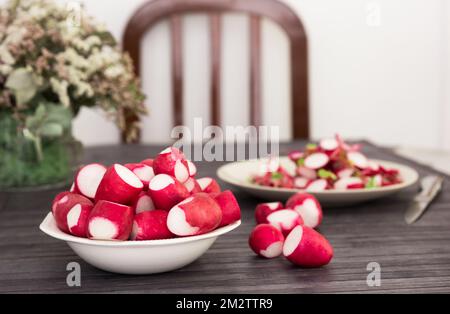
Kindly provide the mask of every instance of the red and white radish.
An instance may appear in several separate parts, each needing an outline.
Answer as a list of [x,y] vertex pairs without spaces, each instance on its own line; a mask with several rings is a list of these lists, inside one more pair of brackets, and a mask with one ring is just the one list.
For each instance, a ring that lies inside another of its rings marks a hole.
[[128,239],[132,230],[132,227],[134,215],[134,211],[130,206],[103,200],[99,200],[92,210],[88,220],[88,237],[92,239],[101,240],[119,240],[123,241]]
[[297,162],[297,160],[301,159],[304,155],[304,153],[300,151],[291,151],[288,155],[289,159],[295,162]]
[[304,177],[298,177],[294,178],[294,187],[298,189],[305,189],[310,182],[310,180]]
[[140,179],[143,184],[144,188],[142,189],[147,190],[149,182],[155,176],[153,168],[147,165],[140,163],[128,163],[130,164],[125,164],[124,166],[129,169]]
[[340,178],[347,178],[352,176],[354,172],[354,170],[350,168],[344,168],[338,171],[337,172],[337,177]]
[[267,216],[267,221],[272,225],[281,231],[285,236],[294,228],[299,225],[303,225],[303,220],[301,216],[295,211],[291,209],[282,209],[272,213]]
[[314,180],[318,177],[317,176],[316,170],[311,169],[303,166],[300,166],[296,168],[296,173],[301,177],[303,177],[310,180]]
[[189,175],[190,177],[194,177],[197,173],[197,168],[193,162],[189,160],[186,160],[188,167]]
[[164,150],[154,159],[153,163],[153,167],[155,174],[166,174],[174,177],[183,184],[190,176],[189,165],[182,152],[174,147],[169,147]]
[[327,139],[322,139],[319,144],[320,148],[324,150],[325,151],[330,152],[336,150],[339,146],[339,142],[334,138],[325,138]]
[[187,198],[190,194],[184,185],[179,182],[178,180],[173,177],[166,174],[158,174],[150,181],[148,193],[152,199],[154,204],[156,208],[168,211],[175,205],[180,202]]
[[369,165],[367,157],[361,153],[356,151],[352,151],[347,153],[347,157],[350,162],[357,167],[361,169],[364,169],[368,167]]
[[201,188],[196,179],[192,177],[190,177],[184,184],[184,185],[190,194],[194,194],[197,193],[202,192]]
[[259,224],[254,228],[249,237],[249,245],[252,250],[258,255],[267,258],[273,258],[281,255],[283,248],[284,237],[280,230],[273,226],[269,224]]
[[324,153],[318,152],[312,154],[305,158],[304,162],[304,166],[307,168],[316,170],[324,167],[328,164],[329,160],[330,160],[328,155]]
[[149,196],[147,192],[143,191],[138,195],[138,196],[134,202],[133,205],[134,211],[135,209],[135,214],[137,214],[146,211],[151,211],[156,209],[156,208],[151,197]]
[[296,211],[302,218],[304,222],[304,225],[313,228],[315,228],[319,226],[323,218],[323,214],[321,206],[317,199],[313,195],[306,193],[297,193],[289,198],[286,203],[286,207],[290,208]]
[[170,231],[176,235],[181,236],[189,236],[203,234],[211,231],[218,227],[222,219],[222,212],[216,201],[207,194],[203,193],[198,193],[188,198],[171,208],[168,215],[167,224]]
[[219,227],[225,226],[230,224],[241,219],[241,212],[240,207],[234,195],[231,191],[227,190],[220,193],[211,193],[210,195],[217,203],[221,209],[222,213],[222,218]]
[[153,166],[154,159],[150,158],[146,159],[145,159],[140,162],[142,164],[144,164],[150,167],[154,167]]
[[60,230],[66,233],[75,235],[81,237],[86,237],[86,227],[87,217],[91,211],[93,206],[92,202],[87,198],[81,195],[69,192],[62,192],[57,195],[54,200],[52,206],[52,212],[57,225]]
[[327,189],[329,185],[327,180],[325,179],[316,179],[318,180],[311,181],[308,185],[306,189],[306,191],[313,192],[318,192],[323,191]]
[[105,166],[97,163],[92,163],[94,164],[89,164],[84,166],[80,168],[75,177],[73,191],[91,199],[94,199],[99,185],[104,175],[107,170]]
[[342,178],[338,180],[334,183],[334,188],[337,190],[345,190],[359,188],[363,188],[364,184],[362,180],[358,177],[345,177],[347,178]]
[[280,202],[271,202],[267,203],[261,203],[256,206],[255,211],[255,219],[258,225],[259,224],[268,223],[267,218],[268,215],[276,211],[284,208],[283,204]]
[[209,193],[219,193],[221,190],[219,185],[215,179],[209,177],[205,177],[203,178],[197,179],[197,183],[198,183],[202,191],[202,192]]
[[108,169],[104,175],[98,187],[95,199],[96,201],[105,200],[126,205],[130,205],[136,198],[143,189],[143,185],[140,179],[129,169],[119,164],[115,164],[108,168]]
[[134,218],[133,226],[130,238],[133,240],[149,240],[166,239],[174,237],[174,236],[170,231],[167,226],[167,222],[168,212],[163,210],[155,210],[138,213]]
[[333,249],[328,240],[312,228],[305,226],[296,226],[286,238],[283,248],[283,255],[294,264],[303,267],[319,267],[328,264],[331,260],[333,256]]

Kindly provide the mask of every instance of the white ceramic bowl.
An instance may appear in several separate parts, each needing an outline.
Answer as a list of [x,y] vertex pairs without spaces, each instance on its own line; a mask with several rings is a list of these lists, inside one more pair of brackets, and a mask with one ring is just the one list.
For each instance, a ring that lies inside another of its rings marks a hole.
[[138,241],[102,241],[76,237],[63,232],[57,227],[54,219],[52,213],[49,213],[40,225],[40,230],[50,236],[60,240],[66,241],[76,254],[80,256],[86,262],[100,269],[111,272],[125,274],[150,274],[171,271],[185,266],[191,263],[204,254],[219,236],[229,232],[241,225],[241,221],[219,228],[209,233],[196,236],[160,240]]
[[[371,200],[391,195],[411,186],[418,180],[418,173],[412,168],[397,163],[381,160],[372,160],[387,168],[393,168],[398,169],[401,178],[403,182],[402,183],[389,186],[366,189],[358,189],[339,191],[341,190],[328,190],[317,192],[309,192],[317,197],[322,204],[328,206],[341,206],[353,204]],[[258,173],[262,164],[267,163],[267,158],[228,163],[218,169],[217,174],[220,179],[236,187],[260,198],[272,201],[281,201],[286,200],[292,195],[300,191],[299,189],[281,188],[276,188],[257,185],[250,182],[251,176]],[[293,174],[295,167],[288,157],[279,157],[280,164],[289,172]]]

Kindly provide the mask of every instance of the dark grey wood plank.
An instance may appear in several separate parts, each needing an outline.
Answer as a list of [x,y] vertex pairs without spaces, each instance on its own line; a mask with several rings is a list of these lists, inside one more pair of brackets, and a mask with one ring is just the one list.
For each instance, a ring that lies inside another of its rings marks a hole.
[[[450,207],[449,178],[446,177],[443,191],[420,221],[410,227],[403,222],[403,213],[412,195],[417,191],[417,186],[390,198],[355,206],[340,208],[325,208],[325,219],[320,229],[329,239],[335,250],[335,257],[330,265],[317,269],[306,269],[296,268],[282,258],[266,260],[255,257],[247,245],[247,237],[254,225],[253,208],[260,201],[241,192],[236,192],[243,214],[243,225],[233,232],[220,238],[204,256],[189,266],[170,273],[146,276],[127,276],[112,274],[98,270],[80,260],[66,244],[47,237],[38,230],[38,225],[49,210],[49,205],[57,190],[35,192],[2,194],[0,200],[0,293],[16,292],[23,293],[37,292],[44,293],[88,293],[92,292],[141,293],[300,293],[310,292],[317,293],[361,293],[450,292]],[[98,161],[105,163],[138,161],[159,152],[163,147],[147,146],[107,146],[86,149],[85,162]],[[423,175],[436,172],[428,167],[395,155],[388,150],[366,143],[365,152],[372,157],[396,161],[412,166]],[[66,264],[72,261],[78,261],[82,267],[82,288],[69,288],[66,284]],[[380,287],[368,287],[366,283],[367,264],[373,261],[381,265],[382,283]],[[221,163],[203,163],[199,164],[199,176],[215,176],[215,171]],[[301,147],[301,142],[281,146],[281,154],[295,147]]]

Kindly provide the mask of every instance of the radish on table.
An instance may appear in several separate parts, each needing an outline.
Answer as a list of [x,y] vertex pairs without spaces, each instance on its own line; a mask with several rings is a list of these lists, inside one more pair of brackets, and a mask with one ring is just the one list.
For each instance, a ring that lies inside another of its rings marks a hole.
[[283,249],[284,237],[281,231],[275,227],[269,224],[259,224],[254,228],[249,237],[249,245],[252,250],[258,255],[267,258],[273,258],[281,255]]
[[255,211],[255,219],[258,224],[267,223],[268,223],[267,218],[267,216],[276,211],[284,208],[284,205],[280,202],[271,202],[267,203],[261,203],[256,206]]
[[323,215],[321,206],[317,199],[313,195],[306,193],[302,193],[300,192],[290,197],[286,203],[286,207],[295,210],[302,218],[304,222],[304,225],[313,228],[315,228],[319,226],[322,220]]

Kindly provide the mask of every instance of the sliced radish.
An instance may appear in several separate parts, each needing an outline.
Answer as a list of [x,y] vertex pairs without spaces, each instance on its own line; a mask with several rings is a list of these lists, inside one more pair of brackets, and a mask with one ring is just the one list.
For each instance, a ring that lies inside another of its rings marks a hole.
[[366,156],[359,152],[353,151],[347,153],[347,157],[352,164],[361,169],[363,169],[367,168],[369,164],[367,159]]
[[317,175],[316,170],[311,169],[303,166],[300,166],[296,168],[296,173],[301,177],[303,177],[310,180],[313,180],[317,178]]
[[150,181],[149,188],[148,192],[154,203],[156,208],[164,210],[170,210],[172,207],[186,198],[190,195],[186,187],[173,177],[166,174],[158,174]]
[[331,260],[333,256],[333,249],[328,240],[312,228],[305,226],[296,226],[286,238],[283,248],[283,255],[294,264],[303,267],[319,267],[328,264]]
[[88,237],[92,239],[101,240],[119,240],[123,241],[128,239],[131,233],[134,215],[134,210],[129,206],[103,200],[99,200],[92,210],[88,220]]
[[184,183],[184,185],[187,189],[189,193],[194,194],[202,191],[200,186],[195,178],[191,177]]
[[352,176],[354,172],[354,170],[350,168],[346,168],[339,170],[337,173],[338,178],[347,178]]
[[316,179],[318,180],[311,181],[308,185],[306,189],[306,191],[311,192],[317,192],[326,190],[328,187],[328,181],[325,179]]
[[310,180],[304,177],[296,177],[294,180],[294,187],[298,189],[305,189],[309,183],[310,181]]
[[330,160],[328,155],[327,154],[318,152],[319,153],[314,153],[305,158],[304,165],[307,168],[316,170],[324,167],[328,164],[329,160]]
[[291,151],[288,155],[289,159],[295,162],[297,162],[297,160],[301,159],[304,155],[304,153],[300,151]]
[[217,203],[221,209],[222,213],[222,219],[219,227],[231,224],[232,223],[241,219],[241,212],[240,207],[234,195],[231,191],[227,190],[220,193],[211,193],[210,195]]
[[150,158],[148,159],[143,160],[139,163],[147,165],[148,166],[153,167],[153,162],[154,160]]
[[283,248],[284,237],[280,230],[269,224],[260,224],[255,227],[251,233],[249,239],[249,245],[252,250],[258,255],[267,258],[273,258],[281,255]]
[[304,222],[304,225],[313,228],[315,228],[319,226],[322,220],[323,214],[321,206],[317,199],[313,195],[306,193],[297,193],[288,199],[285,207],[291,208],[297,212],[302,218]]
[[197,168],[194,163],[189,160],[187,160],[187,162],[189,174],[190,177],[194,177],[195,176],[197,172]]
[[189,165],[182,152],[174,147],[169,147],[164,150],[154,159],[153,163],[153,167],[155,174],[166,174],[174,177],[183,184],[190,176]]
[[268,215],[276,211],[284,208],[283,204],[280,202],[272,202],[268,203],[261,203],[256,206],[255,211],[255,219],[258,225],[259,224],[268,223],[267,218]]
[[144,190],[146,190],[151,179],[155,176],[154,172],[153,167],[140,163],[128,163],[130,164],[125,164],[124,166],[129,169],[140,179],[144,186]]
[[339,146],[339,142],[334,138],[329,138],[325,139],[322,139],[320,142],[319,146],[325,151],[332,151],[336,150]]
[[168,212],[163,210],[154,210],[138,213],[134,218],[133,226],[132,231],[130,238],[133,240],[149,240],[166,239],[174,237],[174,236],[170,231],[167,226],[167,222]]
[[209,193],[219,193],[221,190],[219,185],[215,179],[209,177],[205,177],[203,178],[197,179],[197,183],[198,183],[202,191],[202,192]]
[[173,207],[169,212],[167,222],[167,226],[172,233],[179,236],[189,236],[203,234],[211,231],[218,227],[222,218],[222,212],[216,201],[207,194],[203,193],[198,193],[186,199]]
[[282,209],[272,213],[267,216],[267,221],[272,225],[281,231],[285,236],[290,233],[292,229],[299,225],[303,225],[303,220],[301,216],[295,211],[291,209]]
[[356,177],[348,177],[346,178],[342,178],[338,180],[334,183],[334,188],[337,190],[344,190],[351,189],[352,187],[354,188],[357,186],[364,186],[363,182],[360,178]]
[[67,216],[67,225],[71,234],[79,237],[83,237],[83,238],[87,237],[87,233],[88,219],[92,210],[93,206],[92,204],[77,204],[68,211]]
[[94,199],[99,185],[106,171],[106,167],[102,165],[97,163],[93,163],[80,168],[75,177],[74,187],[74,191],[91,199]]
[[122,204],[127,205],[131,204],[143,189],[143,185],[140,179],[129,169],[119,164],[114,164],[113,166],[109,167],[99,185],[95,198],[96,201],[105,200]]
[[[69,192],[62,192],[57,195],[54,200],[52,206],[52,213],[59,229],[66,233],[82,237],[86,237],[86,231],[85,227],[86,221],[86,213],[89,214],[93,206],[92,202],[87,198],[81,195]],[[82,229],[82,228],[84,228],[84,233]]]
[[151,211],[156,209],[152,199],[148,193],[144,191],[142,191],[138,196],[132,206],[134,209],[136,214],[146,211]]

